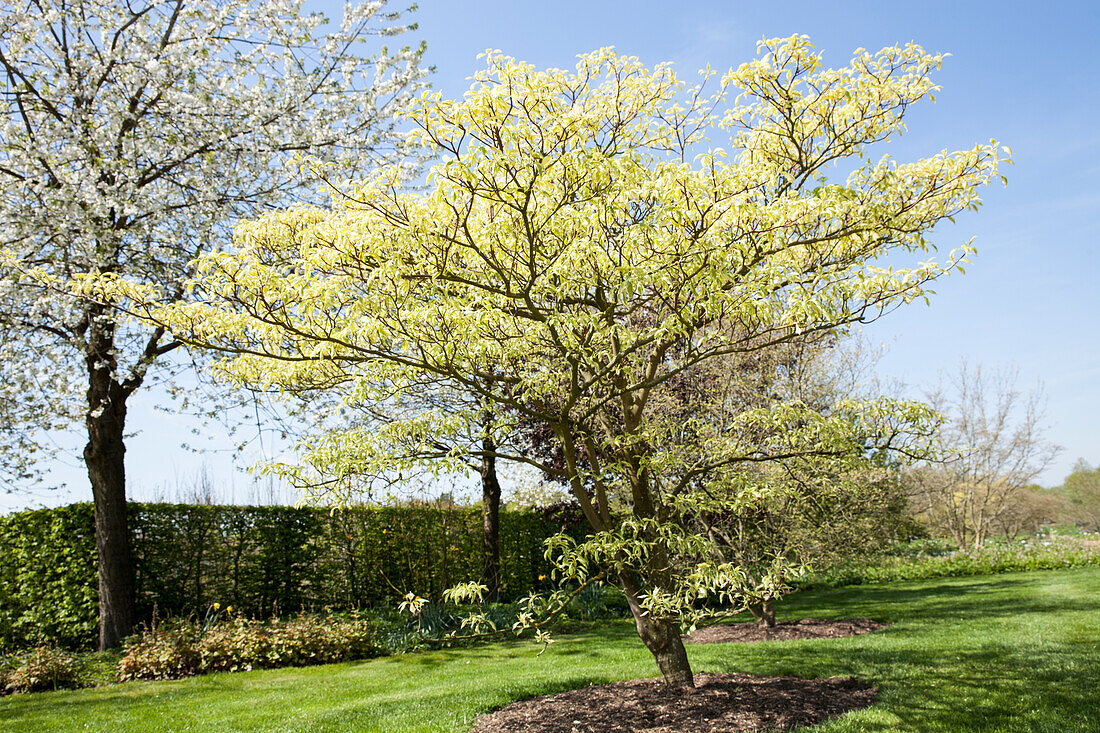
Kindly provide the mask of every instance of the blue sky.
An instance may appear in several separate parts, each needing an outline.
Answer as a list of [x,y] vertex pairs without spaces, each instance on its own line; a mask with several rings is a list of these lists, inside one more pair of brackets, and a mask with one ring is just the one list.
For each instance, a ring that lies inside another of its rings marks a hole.
[[[627,2],[422,0],[414,17],[420,28],[412,37],[427,40],[426,62],[438,68],[431,83],[447,96],[461,96],[479,63],[477,55],[490,47],[539,66],[569,67],[579,53],[611,45],[650,64],[670,60],[685,77],[707,64],[722,70],[751,58],[760,37],[808,34],[830,65],[843,65],[858,46],[872,50],[912,40],[929,50],[952,53],[935,79],[942,87],[936,102],[911,109],[909,134],[889,151],[903,160],[996,139],[1012,148],[1015,165],[1005,169],[1010,185],[988,187],[980,212],[958,217],[956,225],[937,228],[933,239],[944,253],[973,236],[979,252],[965,275],[941,281],[931,305],[902,309],[866,329],[865,336],[890,347],[878,370],[920,388],[933,386],[940,370],[951,370],[964,358],[987,367],[1017,366],[1023,388],[1044,381],[1048,399],[1048,436],[1065,449],[1040,482],[1056,486],[1079,457],[1100,464],[1100,258],[1097,254],[1100,214],[1100,99],[1094,42],[1100,31],[1100,5],[1087,2],[769,2]],[[225,457],[202,457],[176,447],[191,436],[177,418],[151,410],[151,395],[136,397],[129,425],[142,432],[128,442],[128,481],[135,499],[194,475],[204,461],[225,478]],[[73,487],[47,502],[90,498],[80,465],[58,465],[56,473]],[[342,4],[324,0],[306,6],[338,18]],[[245,500],[247,479],[236,478],[237,500]]]

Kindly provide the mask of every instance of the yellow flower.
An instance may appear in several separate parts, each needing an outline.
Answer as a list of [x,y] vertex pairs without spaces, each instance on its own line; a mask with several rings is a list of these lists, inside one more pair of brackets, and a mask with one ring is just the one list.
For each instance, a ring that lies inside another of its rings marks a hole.
[[213,609],[216,611],[220,609],[220,604],[219,602],[215,602],[213,605]]
[[232,606],[228,606],[226,609],[227,613],[231,613],[233,612],[233,608]]

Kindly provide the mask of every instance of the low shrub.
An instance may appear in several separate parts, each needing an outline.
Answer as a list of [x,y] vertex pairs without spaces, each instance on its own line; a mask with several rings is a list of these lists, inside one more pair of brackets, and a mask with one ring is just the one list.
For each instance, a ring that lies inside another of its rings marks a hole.
[[[518,605],[507,603],[488,603],[474,607],[446,605],[426,601],[413,613],[382,609],[340,614],[330,612],[301,614],[286,620],[257,620],[222,612],[215,604],[202,619],[174,619],[155,623],[127,643],[118,666],[118,680],[177,678],[213,672],[229,672],[278,667],[312,665],[403,653],[427,647],[458,646],[477,641],[466,637],[474,630],[462,627],[463,612],[479,612],[487,629],[509,630],[517,619]],[[615,587],[594,585],[574,599],[563,618],[586,620],[621,617],[626,614],[625,599]]]
[[1052,533],[1014,541],[994,539],[981,548],[954,549],[948,542],[922,540],[897,547],[874,556],[819,569],[809,574],[797,584],[803,589],[835,587],[941,577],[953,577],[1011,572],[1059,569],[1100,565],[1100,548],[1086,545],[1081,537]]
[[81,665],[79,659],[71,653],[54,648],[40,647],[23,653],[9,656],[0,661],[0,692],[7,694],[18,692],[32,692],[84,686]]
[[184,619],[157,623],[125,646],[118,668],[120,680],[174,678],[221,671],[235,671],[286,666],[301,666],[351,660],[377,656],[381,650],[375,641],[376,625],[358,614],[340,615],[326,614],[302,614],[286,620],[259,620],[228,616],[211,621],[209,614],[203,621]]
[[136,639],[125,644],[119,666],[119,679],[167,679],[197,674],[200,668],[198,655],[195,646],[201,635],[201,631],[194,623],[184,620],[173,620],[159,623],[139,634]]
[[616,618],[624,618],[630,615],[629,607],[625,596],[618,587],[600,583],[594,583],[584,589],[572,599],[566,609],[568,616],[577,620],[588,621]]
[[889,556],[895,556],[913,558],[917,558],[925,556],[939,556],[948,555],[957,551],[959,547],[950,540],[934,538],[921,538],[905,542],[899,542],[884,549],[882,554]]

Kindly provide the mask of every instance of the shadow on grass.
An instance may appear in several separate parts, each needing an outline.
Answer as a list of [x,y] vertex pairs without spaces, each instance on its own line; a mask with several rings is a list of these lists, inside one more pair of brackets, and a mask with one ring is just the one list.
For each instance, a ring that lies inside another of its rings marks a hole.
[[[195,685],[198,680],[143,683],[88,691],[45,693],[23,696],[18,707],[0,712],[0,727],[17,730],[38,730],[38,724],[45,719],[64,728],[66,721],[93,720],[99,730],[208,730],[217,721],[233,721],[222,730],[267,730],[262,707],[272,698],[281,698],[277,684],[262,691],[253,688],[257,682],[245,683],[242,675],[223,687],[214,680],[202,679],[213,684]],[[607,674],[593,673],[532,680],[487,682],[481,691],[483,710],[469,710],[462,699],[470,691],[434,684],[415,691],[415,706],[429,712],[424,716],[425,724],[436,724],[450,718],[475,715],[502,707],[515,700],[559,693],[593,684],[603,684],[613,681]],[[391,698],[364,690],[365,694],[336,696],[329,704],[307,710],[297,709],[304,716],[300,726],[288,717],[277,726],[279,730],[317,730],[321,729],[356,730],[363,728],[390,730],[386,722],[400,719],[409,720],[409,700],[402,696]],[[218,706],[217,719],[209,719],[201,708],[213,704]],[[160,712],[166,707],[186,713],[164,720]],[[116,713],[119,719],[117,723],[110,717]]]
[[[458,660],[498,659],[502,656],[512,658],[534,654],[530,635],[518,639],[509,635],[487,644],[449,647],[377,658],[363,661],[386,665],[406,666],[413,662],[422,667],[435,667],[453,663]],[[628,640],[638,641],[633,624],[617,619],[607,623],[603,628],[590,627],[580,631],[557,632],[553,634],[555,656],[589,656],[598,657],[602,654],[595,649],[607,644]]]
[[1096,685],[1100,675],[1100,661],[1094,651],[1091,660],[1085,649],[1076,651],[1004,646],[993,650],[958,650],[947,659],[940,650],[927,651],[905,646],[894,649],[845,648],[842,654],[821,652],[817,643],[793,645],[776,645],[739,654],[726,661],[711,660],[706,669],[721,672],[747,671],[759,675],[795,675],[803,677],[851,676],[881,686],[876,705],[897,718],[897,722],[877,725],[864,723],[857,730],[976,730],[1001,730],[1100,731],[1100,705],[1097,701]]
[[1005,575],[946,579],[922,582],[916,587],[900,589],[894,586],[867,585],[820,591],[809,591],[789,597],[778,608],[780,617],[794,619],[806,617],[819,606],[827,606],[820,615],[829,618],[858,615],[863,612],[877,620],[889,622],[934,620],[949,623],[959,619],[1013,617],[1028,613],[1091,611],[1100,610],[1100,602],[1093,598],[1074,598],[1029,596],[1021,593],[1021,584],[1031,578]]
[[[885,632],[833,640],[726,645],[725,650],[706,650],[693,656],[698,667],[719,672],[745,671],[760,675],[851,676],[882,685],[877,707],[895,717],[889,724],[862,720],[847,727],[837,724],[836,730],[885,731],[902,730],[1045,731],[1100,731],[1100,699],[1097,694],[1100,677],[1100,596],[1088,592],[1100,585],[1100,573],[1063,595],[1056,576],[1047,576],[1025,589],[1028,578],[1004,577],[926,582],[914,587],[863,587],[807,593],[784,606],[786,617],[861,615],[901,624]],[[1030,619],[1013,624],[1012,619],[1030,615]]]
[[[822,731],[1085,731],[1100,732],[1100,707],[1095,693],[1100,674],[1100,571],[1073,576],[1054,574],[953,579],[808,592],[792,597],[780,607],[782,618],[865,616],[897,624],[882,632],[839,639],[703,645],[688,652],[697,671],[814,677],[850,676],[882,686],[872,709],[823,726]],[[0,728],[18,730],[85,728],[130,731],[194,729],[253,730],[392,730],[385,721],[402,718],[416,730],[462,730],[477,714],[518,700],[606,682],[642,670],[637,676],[657,675],[629,621],[615,621],[602,628],[562,634],[533,670],[535,646],[513,639],[489,645],[437,650],[342,665],[201,678],[178,682],[130,684],[90,691],[37,694],[0,702]]]

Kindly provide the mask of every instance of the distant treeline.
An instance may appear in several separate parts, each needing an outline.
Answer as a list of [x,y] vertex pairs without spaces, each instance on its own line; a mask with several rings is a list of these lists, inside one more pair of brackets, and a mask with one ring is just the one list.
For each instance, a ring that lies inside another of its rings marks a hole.
[[[136,570],[137,607],[141,619],[203,613],[215,602],[251,616],[271,616],[311,608],[358,608],[392,600],[409,591],[434,599],[457,582],[479,578],[482,571],[481,508],[437,504],[420,506],[356,507],[340,510],[312,508],[158,504],[131,503],[128,510]],[[93,647],[97,628],[96,553],[92,504],[80,504],[0,516],[0,649],[46,643],[75,648]],[[502,600],[520,597],[550,581],[542,543],[546,538],[580,522],[569,514],[502,510],[500,538]]]

